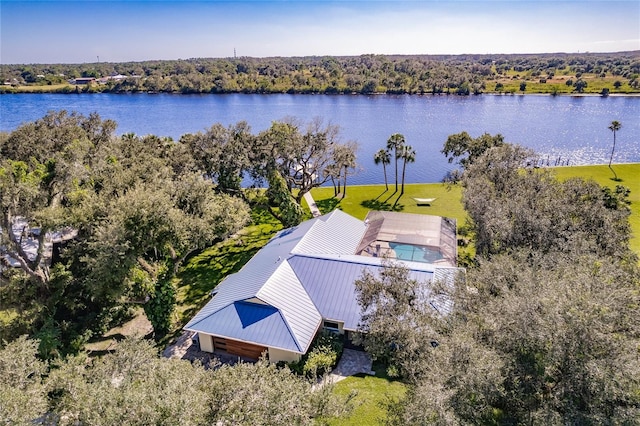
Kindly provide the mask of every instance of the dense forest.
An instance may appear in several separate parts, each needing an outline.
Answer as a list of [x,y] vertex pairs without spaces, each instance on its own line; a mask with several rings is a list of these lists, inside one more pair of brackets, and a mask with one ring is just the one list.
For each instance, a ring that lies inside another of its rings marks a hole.
[[[417,55],[405,56],[365,55],[349,57],[284,57],[256,58],[246,57],[213,59],[205,58],[118,63],[0,65],[0,78],[4,83],[0,92],[48,92],[73,93],[90,92],[131,93],[140,92],[163,93],[255,93],[364,94],[386,93],[391,94],[451,94],[464,95],[486,93],[598,93],[604,95],[618,93],[640,93],[640,51],[612,53],[551,54],[525,55]],[[77,85],[73,84],[78,78],[93,79]]]
[[[303,194],[321,183],[334,182],[334,193],[343,196],[347,178],[356,166],[354,143],[341,140],[338,128],[320,123],[274,122],[270,128],[255,135],[245,122],[226,127],[216,124],[204,132],[183,135],[178,142],[153,136],[115,135],[116,123],[94,115],[87,116],[57,111],[0,137],[0,418],[9,424],[109,425],[123,422],[142,425],[204,424],[320,424],[349,410],[351,395],[341,398],[291,368],[259,362],[206,370],[202,364],[160,357],[153,341],[168,331],[177,300],[172,279],[190,255],[228,238],[249,223],[259,209],[285,227],[295,225],[307,217],[300,203]],[[473,246],[466,275],[454,284],[438,283],[428,291],[451,301],[451,312],[439,313],[423,302],[425,289],[400,265],[390,263],[379,276],[363,274],[356,282],[363,315],[361,343],[408,390],[400,400],[387,400],[387,423],[401,425],[516,424],[555,425],[637,424],[640,417],[640,274],[637,255],[629,249],[629,190],[620,184],[614,190],[583,179],[556,180],[550,171],[530,166],[534,153],[489,134],[473,139],[463,132],[444,141],[442,153],[461,167],[453,184],[461,186],[468,222],[460,230]],[[122,340],[114,350],[88,357],[85,343],[123,321],[134,306],[142,307],[155,332],[145,340]],[[48,257],[48,237],[58,232],[59,247]],[[256,187],[240,185],[248,175]]]

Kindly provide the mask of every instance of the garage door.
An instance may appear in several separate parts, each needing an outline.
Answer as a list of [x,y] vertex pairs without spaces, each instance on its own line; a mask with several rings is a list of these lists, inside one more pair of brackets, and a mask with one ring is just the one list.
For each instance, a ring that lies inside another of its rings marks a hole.
[[233,340],[216,337],[214,337],[214,344],[215,350],[242,357],[255,360],[259,359],[263,352],[268,350],[266,347]]

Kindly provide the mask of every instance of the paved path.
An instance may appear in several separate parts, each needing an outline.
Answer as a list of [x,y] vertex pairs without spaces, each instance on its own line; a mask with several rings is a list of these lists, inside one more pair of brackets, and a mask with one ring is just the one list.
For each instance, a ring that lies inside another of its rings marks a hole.
[[303,196],[309,207],[313,217],[316,217],[321,216],[321,213],[310,192],[306,192]]
[[345,379],[346,377],[362,373],[366,374],[375,375],[375,374],[372,370],[372,359],[367,352],[350,349],[344,349],[341,359],[336,367],[329,376],[328,380],[333,383]]

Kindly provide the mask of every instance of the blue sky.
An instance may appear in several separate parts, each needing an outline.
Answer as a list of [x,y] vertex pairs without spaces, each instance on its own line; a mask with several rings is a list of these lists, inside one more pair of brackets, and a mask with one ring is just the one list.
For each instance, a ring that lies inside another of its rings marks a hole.
[[238,56],[281,56],[395,54],[531,53],[640,50],[640,1],[431,1],[425,0],[403,1],[61,1],[28,1],[0,0],[0,63],[79,63],[100,61],[114,62],[203,57],[233,57],[235,47]]

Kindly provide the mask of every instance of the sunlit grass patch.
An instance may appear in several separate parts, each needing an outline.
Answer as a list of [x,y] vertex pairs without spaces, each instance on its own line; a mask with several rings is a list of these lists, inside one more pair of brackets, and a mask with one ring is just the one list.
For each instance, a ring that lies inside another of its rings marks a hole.
[[376,371],[376,376],[371,376],[363,374],[349,377],[337,383],[334,388],[333,393],[341,397],[347,397],[351,392],[355,391],[356,395],[352,401],[354,407],[350,415],[344,418],[332,419],[327,422],[330,425],[350,425],[357,426],[381,424],[387,417],[387,413],[386,404],[392,400],[398,400],[404,397],[406,390],[406,385],[399,381],[395,381],[388,378],[384,373],[384,369],[374,367]]
[[[407,213],[413,213],[443,216],[457,219],[459,225],[463,223],[466,215],[461,202],[461,187],[456,185],[452,186],[436,183],[429,183],[425,184],[405,184],[405,194],[400,195],[400,189],[395,193],[395,184],[390,184],[387,191],[384,185],[361,185],[348,187],[344,198],[338,199],[333,197],[333,188],[329,187],[316,188],[311,192],[318,206],[323,213],[331,211],[334,207],[363,220],[370,210],[397,211]],[[430,206],[421,206],[412,198],[437,198]]]

